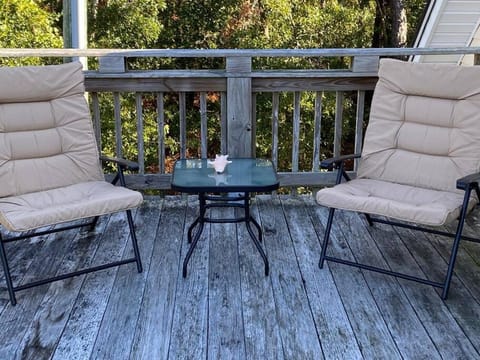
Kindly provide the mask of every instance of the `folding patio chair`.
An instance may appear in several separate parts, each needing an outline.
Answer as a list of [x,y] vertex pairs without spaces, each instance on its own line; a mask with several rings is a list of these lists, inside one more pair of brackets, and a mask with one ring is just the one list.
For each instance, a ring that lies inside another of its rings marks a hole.
[[[105,181],[98,152],[89,110],[84,91],[84,79],[81,63],[76,62],[61,65],[0,68],[0,223],[3,227],[0,237],[0,255],[11,303],[16,304],[15,292],[61,279],[135,261],[138,272],[143,271],[131,212],[143,202],[143,196],[138,192],[125,188],[124,169],[134,170],[138,167],[135,163],[120,159],[101,158],[106,161],[115,161],[118,171],[111,184]],[[12,281],[5,243],[77,227],[94,227],[99,216],[120,211],[126,211],[134,255],[130,258],[51,277],[15,286]],[[123,186],[114,186],[118,181]]]
[[[321,162],[323,168],[338,170],[336,186],[319,190],[316,196],[317,203],[330,208],[323,241],[319,265],[322,269],[325,260],[354,266],[442,288],[442,300],[447,298],[460,239],[479,241],[462,234],[466,214],[478,203],[480,171],[480,67],[443,64],[426,64],[406,62],[390,59],[381,59],[378,82],[374,91],[369,122],[361,155],[342,156]],[[445,278],[438,282],[369,265],[330,256],[326,254],[335,208],[364,213],[369,225],[378,222],[449,236],[454,238]],[[350,179],[344,167],[344,160],[359,157],[359,164],[356,179]],[[459,220],[454,234],[439,228],[455,220]]]

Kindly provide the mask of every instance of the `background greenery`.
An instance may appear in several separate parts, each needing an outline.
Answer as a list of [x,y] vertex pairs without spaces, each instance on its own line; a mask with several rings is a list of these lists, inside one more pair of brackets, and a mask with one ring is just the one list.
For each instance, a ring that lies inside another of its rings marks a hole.
[[[89,0],[88,5],[88,35],[90,48],[185,48],[190,49],[243,48],[337,48],[391,47],[412,44],[425,7],[425,0],[197,0]],[[62,47],[62,0],[0,0],[0,48],[20,47],[33,48]],[[349,58],[253,58],[253,67],[257,69],[294,68],[345,68],[349,66]],[[293,93],[282,93],[280,97],[280,131],[279,169],[289,169],[291,150],[290,138],[292,129]],[[223,59],[134,59],[127,65],[133,69],[180,68],[224,68]],[[257,94],[257,156],[270,156],[271,130],[271,94]],[[306,92],[301,97],[302,130],[300,169],[308,169],[311,165],[314,94]],[[158,139],[155,112],[156,103],[152,97],[146,96],[143,101],[145,111],[144,138],[146,149],[146,167],[152,171],[156,170],[158,152],[155,147]],[[122,108],[124,153],[126,157],[136,158],[136,127],[134,95],[122,96]],[[165,101],[166,122],[165,127],[167,156],[172,160],[178,155],[178,126],[177,95],[167,93]],[[332,147],[335,101],[333,93],[325,93],[323,97],[322,126],[323,156],[330,156]],[[188,154],[194,156],[199,155],[199,103],[197,95],[188,93]],[[115,153],[112,97],[102,96],[102,144],[106,153]],[[209,156],[219,151],[219,94],[208,94],[209,135]],[[355,110],[355,94],[346,93],[344,109],[343,145],[347,147],[353,145]],[[22,59],[0,59],[0,65],[13,65],[51,63],[60,60],[34,58]],[[399,20],[403,21],[402,35],[397,25]],[[90,60],[90,69],[98,65]],[[398,39],[407,39],[401,44]]]

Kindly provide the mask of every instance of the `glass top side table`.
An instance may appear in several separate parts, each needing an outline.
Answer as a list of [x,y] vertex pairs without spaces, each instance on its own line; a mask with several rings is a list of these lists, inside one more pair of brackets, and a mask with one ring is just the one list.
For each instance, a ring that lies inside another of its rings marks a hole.
[[[232,158],[223,173],[216,173],[213,167],[208,164],[207,159],[181,159],[176,161],[172,177],[171,188],[177,191],[199,195],[199,215],[190,226],[188,230],[188,242],[191,244],[183,263],[183,277],[186,277],[188,262],[204,228],[204,223],[224,223],[231,222],[236,223],[245,222],[247,230],[262,258],[265,266],[265,275],[269,274],[269,267],[268,260],[260,244],[262,240],[262,231],[260,226],[250,213],[250,192],[266,192],[273,191],[279,188],[279,182],[272,162],[266,159],[244,158]],[[207,210],[215,207],[236,207],[244,210],[244,216],[232,218],[213,218],[206,216]],[[251,224],[257,229],[258,237],[253,231]]]

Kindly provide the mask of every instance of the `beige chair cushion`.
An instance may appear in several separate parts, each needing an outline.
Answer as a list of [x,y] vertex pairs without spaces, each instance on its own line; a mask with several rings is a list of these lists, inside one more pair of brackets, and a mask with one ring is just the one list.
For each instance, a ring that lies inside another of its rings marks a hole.
[[[463,200],[462,194],[421,188],[377,180],[369,179],[355,179],[348,182],[340,184],[332,188],[323,189],[317,193],[317,201],[324,206],[384,216],[404,221],[418,223],[426,225],[437,226],[450,222],[458,218]],[[476,201],[472,201],[468,204],[471,210],[474,206]]]
[[0,222],[8,229],[14,231],[25,231],[45,226],[94,216],[107,214],[137,207],[143,202],[143,196],[138,192],[114,185],[104,181],[94,181],[81,183],[59,188],[0,199]]
[[0,68],[0,223],[12,231],[25,231],[48,225],[130,209],[141,205],[142,197],[140,193],[105,182],[100,162],[88,105],[84,93],[84,78],[81,64],[77,62],[62,65],[46,66],[9,67]]
[[420,64],[388,59],[382,59],[380,65],[378,82],[375,89],[368,127],[366,131],[361,161],[358,170],[358,178],[370,178],[432,189],[448,191],[456,191],[456,179],[480,170],[480,68],[476,66],[471,67],[443,64]]
[[0,68],[0,185],[0,197],[17,195],[71,185],[79,182],[100,180],[104,179],[100,163],[89,110],[84,95],[83,75],[81,63],[69,63],[64,65]]
[[[380,63],[379,77],[373,97],[369,123],[365,134],[364,145],[358,171],[357,180],[319,191],[316,197],[318,203],[325,206],[365,212],[428,225],[441,225],[458,217],[463,200],[463,191],[456,189],[456,179],[480,171],[480,68],[443,64],[419,64],[383,58]],[[478,199],[472,197],[471,209]]]

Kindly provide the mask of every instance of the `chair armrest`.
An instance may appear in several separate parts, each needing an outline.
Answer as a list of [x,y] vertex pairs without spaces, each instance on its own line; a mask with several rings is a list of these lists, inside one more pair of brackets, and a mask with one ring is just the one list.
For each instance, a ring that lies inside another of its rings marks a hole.
[[347,160],[348,160],[361,157],[361,154],[350,154],[348,155],[344,155],[336,157],[329,158],[322,161],[320,166],[324,169],[332,170],[334,168],[338,168],[340,164]]
[[139,165],[136,162],[120,158],[113,157],[109,157],[101,155],[100,159],[105,162],[111,162],[115,163],[123,170],[133,170],[135,171],[139,169]]
[[465,190],[469,188],[472,189],[474,188],[478,188],[480,179],[480,173],[475,173],[466,176],[459,179],[457,179],[456,185],[457,189],[461,189]]

